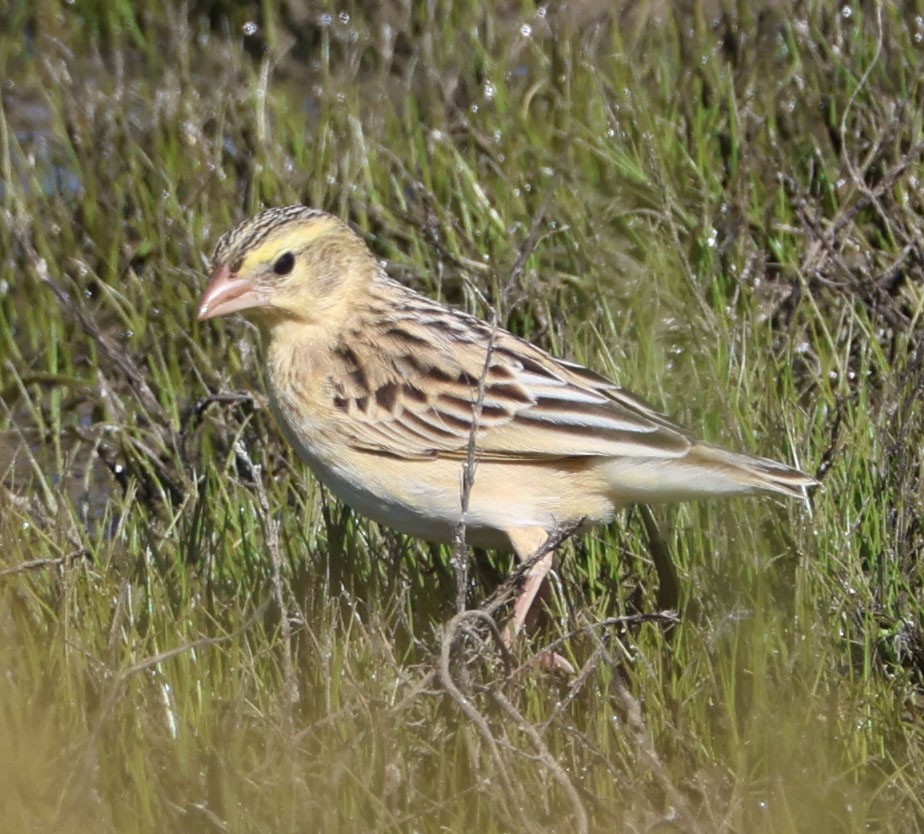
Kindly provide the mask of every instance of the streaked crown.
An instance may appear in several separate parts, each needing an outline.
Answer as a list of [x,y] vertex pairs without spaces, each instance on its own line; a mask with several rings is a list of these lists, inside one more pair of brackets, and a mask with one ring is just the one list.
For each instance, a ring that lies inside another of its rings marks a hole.
[[332,218],[333,216],[322,210],[299,205],[269,208],[264,210],[225,233],[219,239],[212,257],[212,265],[224,264],[235,265],[241,261],[245,253],[255,250],[273,233],[279,231],[281,227],[296,221],[301,222],[323,217]]

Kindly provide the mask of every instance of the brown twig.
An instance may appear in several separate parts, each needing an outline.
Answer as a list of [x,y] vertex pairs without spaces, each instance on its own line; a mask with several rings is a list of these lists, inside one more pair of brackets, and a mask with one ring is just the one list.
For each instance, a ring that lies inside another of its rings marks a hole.
[[452,562],[456,579],[456,610],[460,613],[466,610],[467,602],[469,557],[466,536],[467,517],[477,466],[476,452],[478,435],[482,415],[486,383],[494,348],[498,328],[496,314],[492,308],[489,318],[491,329],[482,370],[479,379],[476,398],[472,406],[472,421],[467,444],[466,459],[462,467],[460,500],[461,504],[460,520],[454,531]]
[[114,344],[110,338],[101,332],[88,313],[79,306],[68,292],[63,289],[50,275],[45,259],[38,256],[30,245],[27,250],[32,255],[36,270],[40,278],[53,292],[66,311],[76,319],[85,333],[95,342],[102,352],[121,372],[131,388],[135,391],[148,413],[158,420],[166,421],[166,416],[160,403],[148,384],[143,373],[132,361],[127,353]]
[[0,570],[0,577],[4,577],[16,575],[49,567],[61,567],[79,559],[88,558],[92,555],[89,550],[82,548],[60,557],[35,559],[22,562],[12,567]]
[[639,702],[629,691],[624,682],[617,676],[613,684],[626,712],[626,722],[634,737],[641,759],[660,787],[671,806],[675,814],[683,818],[687,830],[691,834],[701,834],[701,829],[685,798],[678,789],[657,753],[649,731],[644,720]]
[[581,834],[586,834],[589,830],[589,823],[586,809],[573,782],[565,770],[559,763],[545,743],[536,727],[527,720],[512,704],[501,691],[491,691],[491,698],[529,739],[535,749],[537,758],[560,785],[572,806],[575,823],[574,830]]
[[520,277],[524,271],[526,262],[539,245],[544,239],[560,232],[562,230],[549,230],[544,234],[540,234],[541,225],[545,216],[546,206],[542,205],[539,209],[533,219],[529,233],[520,250],[507,280],[508,287],[512,286]]
[[493,615],[496,610],[508,601],[513,594],[523,583],[528,572],[542,559],[548,554],[558,549],[561,545],[575,534],[584,524],[586,519],[582,518],[568,525],[564,525],[553,531],[541,546],[529,558],[518,565],[508,578],[502,583],[482,606],[481,610]]
[[453,678],[451,667],[451,656],[458,632],[470,621],[490,617],[481,611],[462,611],[454,616],[445,630],[441,645],[438,673],[439,680],[446,692],[474,726],[486,744],[496,769],[498,777],[511,807],[518,818],[523,829],[528,828],[528,822],[525,816],[526,798],[515,788],[515,784],[504,762],[495,736],[484,717],[470,700],[460,689]]
[[[282,652],[283,673],[285,681],[284,694],[287,707],[292,707],[297,703],[299,696],[298,684],[292,654],[292,631],[290,617],[289,595],[285,575],[284,563],[279,536],[279,523],[272,515],[268,498],[262,481],[262,466],[254,464],[246,448],[240,439],[235,439],[233,446],[234,451],[240,461],[245,465],[254,484],[262,516],[266,539],[271,559],[272,569],[273,594],[280,613],[280,624],[283,645]],[[291,709],[286,709],[286,717],[291,719]]]

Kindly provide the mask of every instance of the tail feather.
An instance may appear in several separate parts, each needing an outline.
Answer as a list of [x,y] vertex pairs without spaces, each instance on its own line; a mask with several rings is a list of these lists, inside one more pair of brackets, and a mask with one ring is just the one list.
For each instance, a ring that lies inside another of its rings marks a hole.
[[732,484],[737,483],[739,488],[733,491],[760,493],[775,493],[797,498],[804,498],[806,490],[819,484],[816,479],[794,468],[770,459],[751,456],[732,452],[707,444],[697,444],[688,454],[686,460],[690,463],[726,475]]
[[819,483],[814,478],[794,468],[772,460],[731,452],[709,444],[697,443],[682,456],[653,458],[631,457],[613,457],[602,467],[612,499],[617,506],[639,503],[659,503],[725,496],[755,494],[776,494],[803,499],[805,490]]

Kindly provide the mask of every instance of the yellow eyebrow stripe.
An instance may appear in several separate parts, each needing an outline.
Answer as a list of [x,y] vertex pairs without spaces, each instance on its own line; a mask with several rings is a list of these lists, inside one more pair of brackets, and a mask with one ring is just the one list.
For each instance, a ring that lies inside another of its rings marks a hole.
[[260,264],[272,262],[286,251],[296,251],[339,228],[339,224],[333,217],[325,216],[320,216],[308,224],[300,224],[294,228],[284,226],[276,232],[271,234],[255,248],[245,254],[242,267],[245,271]]

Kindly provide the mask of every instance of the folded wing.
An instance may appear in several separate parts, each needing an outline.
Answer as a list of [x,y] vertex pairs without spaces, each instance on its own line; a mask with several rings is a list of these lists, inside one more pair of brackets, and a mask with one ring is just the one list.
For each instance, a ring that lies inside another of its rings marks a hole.
[[[688,435],[642,401],[582,366],[558,360],[506,331],[434,304],[409,310],[383,327],[365,327],[335,351],[338,365],[327,381],[336,407],[352,417],[343,423],[353,447],[406,458],[464,457],[475,424],[479,459],[522,461],[590,456],[648,458],[675,458],[685,455],[693,445]],[[376,344],[369,342],[368,333],[377,333]]]

